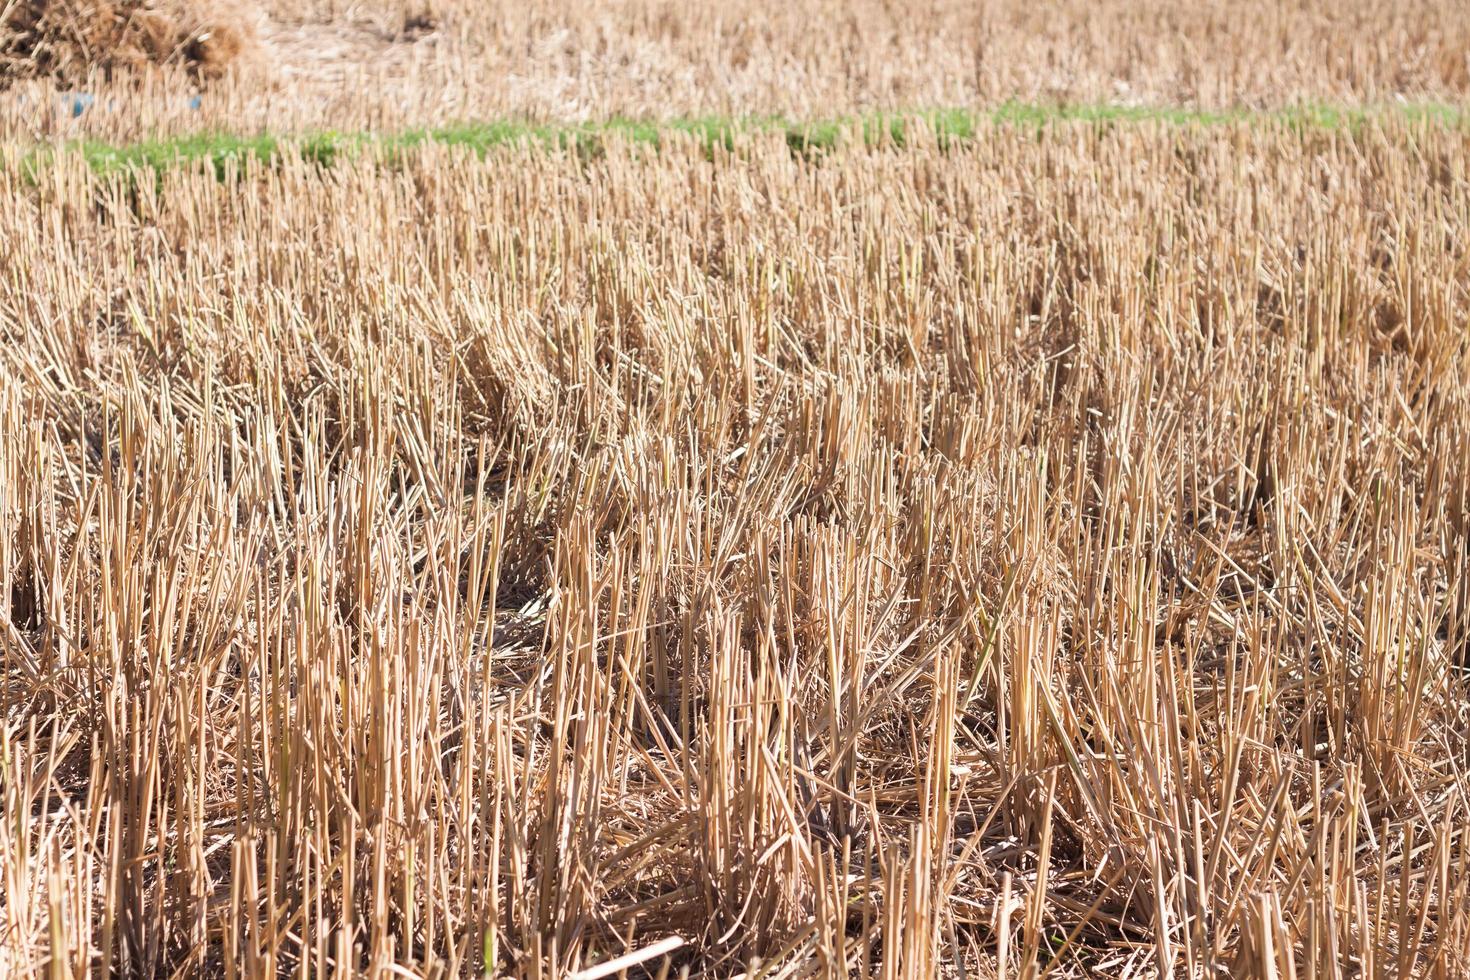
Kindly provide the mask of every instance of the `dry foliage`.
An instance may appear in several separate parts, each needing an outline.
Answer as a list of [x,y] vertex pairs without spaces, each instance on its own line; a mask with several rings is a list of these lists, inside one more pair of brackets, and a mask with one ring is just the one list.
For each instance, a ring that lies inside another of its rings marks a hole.
[[969,146],[847,149],[804,160],[767,137],[711,154],[677,138],[658,151],[613,142],[600,157],[506,148],[484,161],[433,146],[399,162],[101,178],[67,157],[32,184],[0,171],[0,735],[0,974],[509,975],[555,977],[676,936],[686,944],[629,975],[928,976],[1455,977],[1470,971],[1466,644],[1470,422],[1467,133],[1445,129],[1338,132],[1076,127],[995,131]]
[[172,65],[183,66],[195,80],[219,79],[247,46],[246,28],[215,11],[181,0],[160,3],[155,0],[8,0],[0,8],[0,80],[39,78],[76,84],[112,78],[126,85],[130,75],[143,69]]

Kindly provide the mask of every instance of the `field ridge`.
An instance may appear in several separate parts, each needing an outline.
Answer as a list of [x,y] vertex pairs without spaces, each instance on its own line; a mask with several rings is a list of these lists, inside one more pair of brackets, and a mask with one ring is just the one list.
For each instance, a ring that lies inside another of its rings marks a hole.
[[244,161],[272,162],[291,152],[322,166],[369,151],[394,155],[429,145],[465,148],[482,155],[493,148],[525,144],[595,153],[611,138],[656,146],[673,138],[693,137],[709,148],[733,149],[739,139],[780,133],[795,153],[828,151],[843,143],[902,146],[917,132],[929,132],[941,145],[974,140],[979,132],[1006,126],[1044,127],[1073,124],[1208,127],[1232,125],[1277,126],[1290,130],[1355,129],[1376,125],[1463,126],[1467,117],[1465,108],[1447,103],[1407,103],[1372,106],[1305,105],[1281,110],[1238,109],[1213,110],[1160,106],[1131,106],[1102,103],[1065,105],[1012,102],[988,109],[946,108],[888,111],[805,120],[778,116],[710,116],[647,120],[615,118],[597,122],[565,123],[505,119],[390,131],[321,131],[295,136],[217,132],[132,142],[78,140],[23,150],[20,164],[32,175],[64,154],[80,153],[92,170],[102,173],[139,168],[165,170],[207,162],[221,172]]

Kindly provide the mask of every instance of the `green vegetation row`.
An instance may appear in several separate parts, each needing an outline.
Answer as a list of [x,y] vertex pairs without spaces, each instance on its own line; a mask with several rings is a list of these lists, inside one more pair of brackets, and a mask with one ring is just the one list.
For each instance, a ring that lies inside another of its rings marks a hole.
[[209,160],[219,172],[246,160],[269,162],[289,150],[307,160],[328,166],[341,157],[374,150],[390,156],[428,144],[467,148],[481,154],[499,146],[529,144],[596,154],[609,138],[656,145],[672,138],[693,137],[710,148],[733,148],[738,136],[780,133],[795,152],[821,151],[858,138],[870,145],[902,145],[916,131],[930,132],[941,143],[972,140],[988,126],[1050,126],[1067,123],[1100,125],[1154,124],[1190,127],[1241,124],[1307,129],[1355,128],[1375,123],[1398,122],[1461,126],[1467,118],[1467,109],[1439,103],[1362,108],[1311,106],[1272,111],[1247,109],[1212,111],[1178,108],[1008,103],[992,109],[949,109],[885,113],[811,121],[772,117],[711,117],[657,121],[618,119],[591,123],[474,122],[388,133],[362,132],[322,132],[296,136],[207,134],[119,145],[97,141],[82,141],[34,150],[24,157],[24,165],[32,174],[65,150],[80,152],[94,171],[105,172],[142,168],[161,170]]

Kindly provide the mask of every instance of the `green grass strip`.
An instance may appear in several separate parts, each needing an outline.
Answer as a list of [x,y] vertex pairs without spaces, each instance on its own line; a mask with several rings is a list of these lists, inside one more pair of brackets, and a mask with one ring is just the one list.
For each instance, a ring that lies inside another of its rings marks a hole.
[[860,133],[866,143],[902,145],[912,126],[924,124],[940,142],[973,140],[983,129],[1001,126],[1047,127],[1062,124],[1090,124],[1104,128],[1122,124],[1159,124],[1194,128],[1234,124],[1283,126],[1301,130],[1355,128],[1378,121],[1459,126],[1470,117],[1470,110],[1441,103],[1368,108],[1309,106],[1283,110],[1203,110],[1103,105],[1048,105],[1008,103],[992,109],[947,109],[885,113],[802,122],[778,117],[716,117],[654,121],[618,119],[592,123],[541,124],[513,121],[467,123],[389,133],[357,132],[320,132],[297,136],[206,134],[118,145],[86,140],[33,149],[22,158],[22,166],[34,176],[60,153],[80,152],[91,168],[100,173],[145,169],[159,171],[208,161],[222,176],[234,162],[276,160],[288,146],[306,160],[329,166],[338,158],[373,149],[391,157],[427,144],[466,148],[482,155],[494,147],[529,144],[596,154],[609,138],[656,145],[676,134],[694,137],[708,148],[733,148],[738,136],[780,133],[795,152],[810,153],[830,149]]

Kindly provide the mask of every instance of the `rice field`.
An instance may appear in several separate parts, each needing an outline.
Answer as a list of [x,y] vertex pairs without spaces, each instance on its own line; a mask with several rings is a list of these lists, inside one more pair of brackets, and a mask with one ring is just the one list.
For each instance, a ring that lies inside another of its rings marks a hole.
[[714,3],[265,0],[193,11],[232,19],[245,43],[229,71],[205,84],[173,65],[126,76],[18,81],[0,91],[0,978],[669,978],[1449,980],[1470,975],[1470,58],[1470,15],[1462,5],[1180,0]]
[[4,8],[69,4],[87,13],[130,5],[182,10],[180,22],[217,26],[247,39],[228,76],[206,85],[196,106],[194,78],[175,72],[67,81],[97,97],[93,109],[78,117],[49,107],[50,84],[18,84],[0,103],[0,141],[90,137],[115,142],[216,131],[237,133],[396,130],[508,119],[545,123],[775,115],[803,120],[952,106],[987,108],[1006,103],[1263,110],[1303,105],[1465,104],[1470,98],[1470,6],[1455,0],[1236,0],[1207,4],[1192,0],[911,0],[515,0],[11,0]]
[[594,150],[540,144],[366,151],[325,166],[284,149],[272,162],[97,171],[65,151],[36,173],[0,169],[0,873],[0,973],[13,976],[1458,977],[1470,970],[1466,660],[1470,626],[1470,337],[1466,337],[1470,129],[1390,119],[1348,129],[1257,123],[989,126],[971,140],[942,140],[915,124],[900,146],[853,132],[812,154],[758,131],[715,145],[675,131],[655,145],[609,133]]

